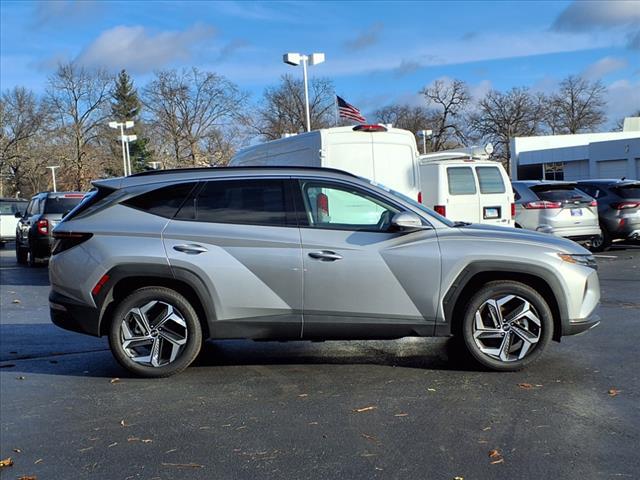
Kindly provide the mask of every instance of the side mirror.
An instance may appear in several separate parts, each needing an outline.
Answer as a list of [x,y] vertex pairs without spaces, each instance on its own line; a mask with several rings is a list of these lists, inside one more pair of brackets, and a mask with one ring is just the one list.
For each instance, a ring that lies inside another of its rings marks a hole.
[[397,230],[408,232],[426,229],[427,227],[423,223],[420,217],[416,214],[412,212],[408,212],[400,212],[396,214],[392,218],[391,223],[391,227]]
[[23,213],[19,211],[17,211],[16,213],[15,211],[14,217],[18,219],[19,219],[23,217]]

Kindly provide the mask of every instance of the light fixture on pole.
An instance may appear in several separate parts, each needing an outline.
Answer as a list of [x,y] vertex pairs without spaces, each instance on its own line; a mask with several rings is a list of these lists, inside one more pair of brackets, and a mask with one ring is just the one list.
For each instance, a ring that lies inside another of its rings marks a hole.
[[423,150],[423,154],[426,154],[426,142],[428,137],[429,139],[432,135],[432,130],[420,130],[417,132],[417,136],[422,138]]
[[325,53],[313,53],[309,55],[305,55],[298,53],[287,53],[283,55],[284,63],[294,66],[299,66],[302,62],[303,70],[303,78],[305,102],[306,126],[307,131],[311,131],[310,118],[310,112],[308,91],[308,87],[307,64],[312,65],[316,65],[325,62]]
[[53,192],[57,192],[57,187],[56,180],[55,169],[59,168],[59,166],[48,166],[45,168],[51,169],[52,178]]
[[125,147],[126,136],[124,134],[124,128],[128,129],[134,127],[134,122],[130,121],[120,122],[113,121],[108,123],[109,127],[115,129],[119,128],[121,133],[120,137],[122,150],[123,162],[123,166],[124,176],[127,176],[131,174],[130,167],[128,168],[127,158],[126,153],[126,149],[129,146]]

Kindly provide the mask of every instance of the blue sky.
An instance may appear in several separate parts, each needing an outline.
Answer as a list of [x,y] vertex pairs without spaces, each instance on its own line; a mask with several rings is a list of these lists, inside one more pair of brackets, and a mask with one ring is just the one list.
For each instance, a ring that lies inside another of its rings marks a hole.
[[193,65],[222,74],[258,99],[265,87],[276,83],[282,73],[301,75],[301,71],[281,63],[283,52],[326,52],[326,63],[311,68],[310,74],[332,78],[338,93],[366,113],[393,102],[420,104],[419,90],[439,78],[459,78],[468,82],[474,95],[480,96],[490,88],[507,89],[513,86],[527,86],[540,91],[551,91],[567,74],[581,74],[592,80],[600,79],[609,89],[609,115],[612,122],[640,106],[640,0],[597,2],[505,2],[292,2],[240,2],[70,1],[62,0],[54,2],[1,1],[0,80],[2,91],[20,84],[43,93],[48,77],[59,61],[75,60],[86,65],[104,67],[114,72],[126,67],[140,86],[158,69]]

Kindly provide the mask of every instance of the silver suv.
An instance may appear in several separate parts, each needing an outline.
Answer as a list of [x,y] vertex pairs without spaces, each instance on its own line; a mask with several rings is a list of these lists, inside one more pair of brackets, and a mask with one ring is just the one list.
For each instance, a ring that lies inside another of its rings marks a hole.
[[168,376],[186,368],[195,359],[205,339],[303,340],[392,339],[409,336],[455,336],[471,358],[487,368],[503,371],[517,370],[539,358],[550,340],[585,331],[599,323],[592,314],[601,296],[595,263],[590,253],[571,241],[529,231],[452,222],[399,193],[341,171],[315,168],[245,168],[237,167],[149,172],[121,178],[94,182],[95,189],[54,230],[56,240],[50,265],[50,312],[57,326],[97,336],[107,335],[115,358],[129,371],[147,377]]

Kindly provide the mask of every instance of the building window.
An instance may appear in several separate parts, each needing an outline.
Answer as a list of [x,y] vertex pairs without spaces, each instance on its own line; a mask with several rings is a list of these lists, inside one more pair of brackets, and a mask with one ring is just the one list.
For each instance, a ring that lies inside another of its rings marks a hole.
[[564,180],[564,162],[552,162],[543,164],[544,172],[544,180]]

